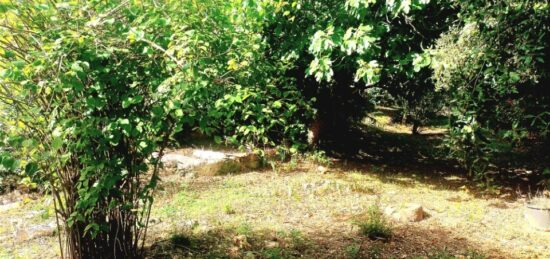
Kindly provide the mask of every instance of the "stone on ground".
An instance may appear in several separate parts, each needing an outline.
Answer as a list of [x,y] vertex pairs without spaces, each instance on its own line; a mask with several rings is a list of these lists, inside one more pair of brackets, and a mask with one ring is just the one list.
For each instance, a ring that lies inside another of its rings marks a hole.
[[174,169],[185,174],[191,174],[193,178],[197,175],[204,176],[210,176],[241,172],[245,170],[251,170],[259,168],[261,164],[258,156],[252,153],[234,153],[209,150],[200,150],[193,150],[190,154],[182,154],[185,153],[176,151],[168,152],[163,156],[161,160],[165,168]]
[[408,204],[405,208],[401,209],[397,209],[391,206],[384,209],[384,214],[387,216],[395,220],[405,222],[417,222],[421,221],[427,217],[427,214],[422,206],[418,204]]

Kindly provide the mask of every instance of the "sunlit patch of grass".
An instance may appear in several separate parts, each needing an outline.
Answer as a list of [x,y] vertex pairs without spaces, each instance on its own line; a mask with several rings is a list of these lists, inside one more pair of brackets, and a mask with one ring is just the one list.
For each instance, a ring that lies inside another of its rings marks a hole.
[[[59,258],[60,254],[58,244],[56,243],[56,239],[52,237],[47,239],[37,240],[28,241],[23,244],[19,244],[11,249],[3,252],[0,249],[0,258],[12,258],[18,259],[37,258]],[[7,254],[7,256],[3,257],[2,253]]]
[[[289,172],[275,172],[251,173],[229,176],[192,179],[173,195],[163,197],[156,204],[159,209],[153,210],[154,217],[160,217],[162,222],[170,228],[189,232],[188,236],[206,244],[213,242],[222,247],[213,248],[211,256],[227,257],[229,249],[234,248],[232,242],[233,235],[244,235],[252,246],[249,250],[239,249],[239,256],[244,257],[248,254],[263,258],[270,256],[280,256],[287,257],[315,254],[315,248],[318,244],[311,240],[312,230],[330,228],[330,231],[342,231],[347,235],[358,236],[351,231],[354,218],[357,223],[365,223],[362,228],[366,234],[358,237],[368,243],[360,245],[359,258],[376,258],[369,254],[369,249],[374,241],[368,240],[369,233],[384,233],[388,229],[396,235],[401,233],[402,223],[382,224],[366,224],[369,218],[366,211],[369,204],[377,203],[384,207],[390,205],[398,209],[404,209],[409,203],[421,203],[427,210],[431,210],[433,217],[416,225],[423,225],[438,222],[456,231],[462,231],[478,224],[486,217],[489,211],[483,209],[487,204],[486,200],[478,199],[468,193],[463,194],[468,197],[462,202],[453,202],[448,199],[458,194],[459,190],[425,182],[413,172],[400,173],[394,167],[380,173],[373,173],[371,169],[345,171],[343,168],[334,167],[334,171],[324,174],[316,173],[315,169]],[[346,248],[350,243],[340,243],[336,254],[341,258],[347,256]],[[222,237],[217,236],[213,237],[211,233],[218,229],[224,229]],[[382,256],[386,256],[392,248],[383,244]],[[190,229],[182,226],[187,226],[189,221],[197,222],[197,227]],[[202,259],[208,254],[207,250],[199,250]],[[377,239],[386,234],[369,234]],[[275,247],[265,243],[279,243]],[[203,241],[211,236],[213,241]],[[167,241],[171,236],[163,236]],[[165,230],[162,234],[171,233]],[[424,255],[429,251],[422,250]]]
[[194,190],[190,188],[185,188],[176,193],[172,198],[168,200],[160,201],[161,205],[156,214],[162,218],[175,219],[183,217],[190,219],[203,219],[222,220],[228,224],[233,223],[241,219],[240,213],[240,208],[244,207],[253,200],[259,198],[249,191],[245,183],[232,178],[226,178],[221,184],[207,191]]
[[240,235],[243,235],[248,236],[252,234],[253,230],[250,224],[246,222],[241,222],[235,229],[236,233]]
[[10,255],[8,251],[6,250],[8,249],[6,249],[1,246],[0,247],[0,258],[10,258]]
[[461,258],[474,259],[483,259],[488,258],[481,253],[480,253],[474,250],[467,251],[465,254],[457,255],[453,253],[452,253],[446,249],[442,249],[432,253],[432,254],[427,257],[430,259],[457,259]]
[[[378,110],[371,113],[361,122],[364,124],[378,129],[384,131],[395,133],[412,134],[412,125],[405,124],[398,122],[393,121],[391,114],[395,112],[395,110],[390,108],[382,107],[378,107]],[[437,117],[428,122],[421,126],[421,132],[424,133],[437,134],[446,132],[447,118],[445,117]]]
[[377,128],[384,131],[395,133],[411,133],[411,126],[399,123],[392,123],[392,119],[391,117],[387,115],[375,114],[371,119],[367,119],[363,121],[364,124]]

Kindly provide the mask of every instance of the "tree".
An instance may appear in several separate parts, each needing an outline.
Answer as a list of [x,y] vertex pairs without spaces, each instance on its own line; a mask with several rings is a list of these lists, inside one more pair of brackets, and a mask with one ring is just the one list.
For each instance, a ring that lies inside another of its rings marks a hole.
[[275,59],[284,60],[292,64],[287,74],[295,78],[298,84],[307,97],[315,98],[319,116],[332,125],[328,128],[335,128],[362,119],[367,111],[371,110],[374,106],[366,90],[372,88],[380,88],[400,100],[399,104],[409,108],[421,105],[422,98],[433,90],[428,66],[430,61],[429,56],[423,54],[423,47],[428,47],[448,26],[455,11],[453,6],[446,2],[414,1],[358,1],[354,0],[340,1],[304,1],[272,3],[273,15],[268,21],[266,32],[271,49],[269,54]]

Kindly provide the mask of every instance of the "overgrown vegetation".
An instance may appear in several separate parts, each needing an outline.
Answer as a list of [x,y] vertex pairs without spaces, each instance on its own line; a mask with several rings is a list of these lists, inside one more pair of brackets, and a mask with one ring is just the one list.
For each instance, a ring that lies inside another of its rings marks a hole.
[[543,1],[503,1],[486,2],[464,1],[460,3],[460,18],[452,28],[439,39],[433,51],[429,51],[432,56],[433,77],[436,87],[448,95],[450,119],[446,145],[450,150],[449,154],[467,167],[472,175],[482,177],[492,163],[497,163],[510,157],[505,155],[511,152],[514,147],[524,146],[527,140],[548,141],[548,129],[550,98],[548,87],[548,70],[547,61],[549,33],[548,23],[549,11],[548,3]]
[[[550,96],[547,64],[550,8],[546,0],[446,1],[412,0],[319,0],[276,1],[272,0],[196,1],[151,0],[137,1],[28,1],[0,0],[0,186],[0,192],[23,186],[30,190],[37,187],[53,196],[64,255],[72,258],[141,257],[158,178],[158,170],[164,149],[197,131],[219,143],[232,145],[262,154],[261,148],[277,147],[282,158],[309,149],[328,149],[314,151],[311,159],[326,166],[330,165],[330,145],[350,137],[350,128],[359,127],[365,116],[379,103],[396,107],[394,119],[411,125],[412,134],[435,117],[447,116],[444,148],[448,157],[464,166],[472,178],[490,180],[487,173],[510,165],[509,158],[525,150],[548,146]],[[359,225],[370,238],[386,238],[391,234],[377,208],[370,208],[367,221]],[[274,248],[265,252],[275,257],[284,255],[284,251]],[[237,212],[227,203],[224,208],[226,216]]]

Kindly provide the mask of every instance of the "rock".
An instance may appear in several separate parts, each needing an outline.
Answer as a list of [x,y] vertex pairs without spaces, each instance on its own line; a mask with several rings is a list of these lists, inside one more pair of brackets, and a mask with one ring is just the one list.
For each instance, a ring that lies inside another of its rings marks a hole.
[[409,204],[406,208],[399,210],[394,207],[388,207],[384,209],[384,214],[389,217],[395,220],[403,222],[418,222],[426,218],[427,214],[422,206],[417,204]]
[[247,237],[244,235],[238,235],[233,238],[234,245],[239,248],[242,249],[249,249],[251,246],[247,240]]
[[179,163],[180,164],[188,164],[194,162],[200,162],[200,161],[181,154],[173,153],[167,153],[162,156],[161,161],[163,163],[165,167],[172,168],[177,168]]
[[52,223],[40,225],[29,227],[16,226],[16,230],[14,233],[14,239],[19,242],[22,242],[42,237],[52,236],[54,235],[57,228],[57,226],[52,221]]
[[20,202],[11,202],[11,203],[8,201],[4,201],[6,202],[2,205],[0,205],[0,212],[6,211],[17,207],[19,206]]
[[240,248],[236,246],[233,246],[228,249],[227,253],[230,259],[231,258],[238,258],[242,257],[240,255]]
[[[220,175],[240,172],[244,170],[251,170],[261,168],[261,160],[259,156],[253,153],[228,153],[209,150],[193,150],[191,153],[187,152],[175,151],[164,154],[161,160],[165,168],[176,169],[176,171],[186,173],[193,172],[197,175],[208,176]],[[157,157],[159,153],[155,153],[152,157]]]
[[181,172],[188,172],[190,171],[195,167],[200,165],[205,162],[198,159],[188,158],[186,160],[181,162],[177,162],[176,169],[176,171]]
[[422,206],[417,204],[411,204],[404,210],[405,219],[410,222],[417,222],[422,220],[425,218],[426,214]]
[[192,156],[198,158],[202,160],[211,161],[218,161],[222,160],[226,158],[226,156],[224,153],[215,151],[205,150],[194,150]]
[[318,172],[322,174],[325,174],[328,170],[326,167],[322,166],[318,166],[317,169]]
[[275,241],[265,241],[265,248],[271,249],[273,248],[277,248],[279,247],[279,243]]
[[200,152],[194,152],[194,156],[200,157],[204,159],[205,163],[198,166],[195,169],[199,175],[204,175],[208,176],[229,174],[241,172],[245,170],[251,170],[259,168],[261,164],[260,158],[255,154],[251,153],[228,153],[226,154],[217,152],[207,151]]

